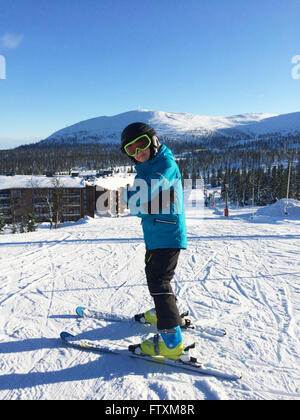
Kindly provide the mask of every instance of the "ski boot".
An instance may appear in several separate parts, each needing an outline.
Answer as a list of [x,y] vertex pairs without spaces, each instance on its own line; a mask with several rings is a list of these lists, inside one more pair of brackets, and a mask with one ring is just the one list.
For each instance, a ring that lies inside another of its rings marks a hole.
[[[157,320],[155,308],[152,308],[144,313],[138,314],[134,316],[135,321],[138,322],[145,324],[152,324],[156,325],[157,324]],[[189,312],[187,311],[180,315],[181,319],[181,323],[180,325],[181,329],[186,329],[191,328],[189,329],[194,329],[194,326],[189,318],[185,318],[188,316]]]
[[144,324],[157,324],[157,320],[155,308],[153,308],[143,313],[137,314],[134,317],[135,321]]
[[150,338],[137,345],[133,345],[129,346],[129,350],[133,352],[134,354],[151,356],[156,357],[161,357],[169,359],[178,360],[184,353],[183,343],[182,338],[180,326],[167,330],[164,330]]

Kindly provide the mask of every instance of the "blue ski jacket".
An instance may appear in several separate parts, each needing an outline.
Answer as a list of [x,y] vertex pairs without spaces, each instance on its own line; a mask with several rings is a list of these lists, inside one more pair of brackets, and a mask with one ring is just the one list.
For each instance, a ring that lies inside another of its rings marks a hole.
[[187,249],[186,224],[184,206],[184,200],[181,175],[172,152],[163,144],[155,157],[145,162],[136,165],[136,170],[137,174],[133,186],[129,188],[127,194],[128,206],[131,212],[142,219],[142,224],[146,249],[150,250],[162,248],[174,248]]

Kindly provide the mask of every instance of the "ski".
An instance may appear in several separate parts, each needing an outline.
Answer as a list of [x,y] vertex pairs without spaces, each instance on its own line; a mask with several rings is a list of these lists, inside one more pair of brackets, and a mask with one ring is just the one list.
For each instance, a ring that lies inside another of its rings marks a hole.
[[101,344],[101,342],[96,342],[84,339],[78,339],[73,335],[67,332],[62,332],[60,335],[62,342],[67,345],[77,349],[117,355],[124,357],[136,358],[142,360],[161,364],[174,367],[179,369],[204,375],[213,376],[221,379],[233,381],[241,379],[241,375],[224,372],[220,370],[204,366],[204,365],[198,362],[196,358],[190,357],[186,352],[186,360],[174,360],[165,358],[161,356],[151,356],[143,354],[137,354],[133,353],[133,349],[137,346],[129,346],[129,350],[116,349]]
[[[78,306],[76,309],[76,314],[80,317],[87,318],[91,318],[95,319],[108,321],[113,322],[135,322],[140,323],[144,325],[152,325],[140,321],[141,317],[138,315],[131,317],[124,315],[106,312],[98,311],[84,307]],[[201,333],[219,337],[222,337],[226,335],[226,330],[218,328],[206,326],[194,325],[190,320],[185,318],[188,316],[188,311],[181,314],[182,318],[186,319],[186,323],[185,326],[181,326],[182,330],[186,329]]]

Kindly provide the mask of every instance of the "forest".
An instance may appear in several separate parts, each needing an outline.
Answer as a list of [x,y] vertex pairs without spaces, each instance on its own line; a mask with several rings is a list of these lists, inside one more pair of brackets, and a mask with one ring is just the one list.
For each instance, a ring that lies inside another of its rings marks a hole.
[[[222,188],[222,198],[227,198],[232,203],[243,206],[252,203],[256,205],[266,205],[285,197],[289,194],[289,198],[300,199],[300,136],[283,136],[279,133],[272,136],[262,136],[254,140],[246,138],[234,138],[219,136],[212,136],[198,138],[194,136],[180,139],[173,139],[168,137],[160,138],[161,142],[167,145],[172,151],[180,168],[183,179],[195,179],[203,178],[205,185]],[[70,144],[42,146],[38,143],[7,150],[0,150],[0,175],[15,174],[44,174],[48,172],[59,173],[68,173],[72,170],[94,170],[111,169],[118,173],[120,166],[129,166],[129,171],[134,171],[134,167],[125,155],[120,152],[119,146],[114,143],[103,143],[79,144],[74,141]]]

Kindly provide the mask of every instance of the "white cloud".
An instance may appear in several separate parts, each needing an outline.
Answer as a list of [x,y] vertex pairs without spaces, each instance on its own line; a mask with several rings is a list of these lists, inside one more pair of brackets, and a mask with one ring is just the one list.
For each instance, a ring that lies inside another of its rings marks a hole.
[[0,37],[0,46],[4,48],[13,49],[18,47],[21,43],[23,39],[23,35],[18,35],[11,33],[3,33],[5,34]]

